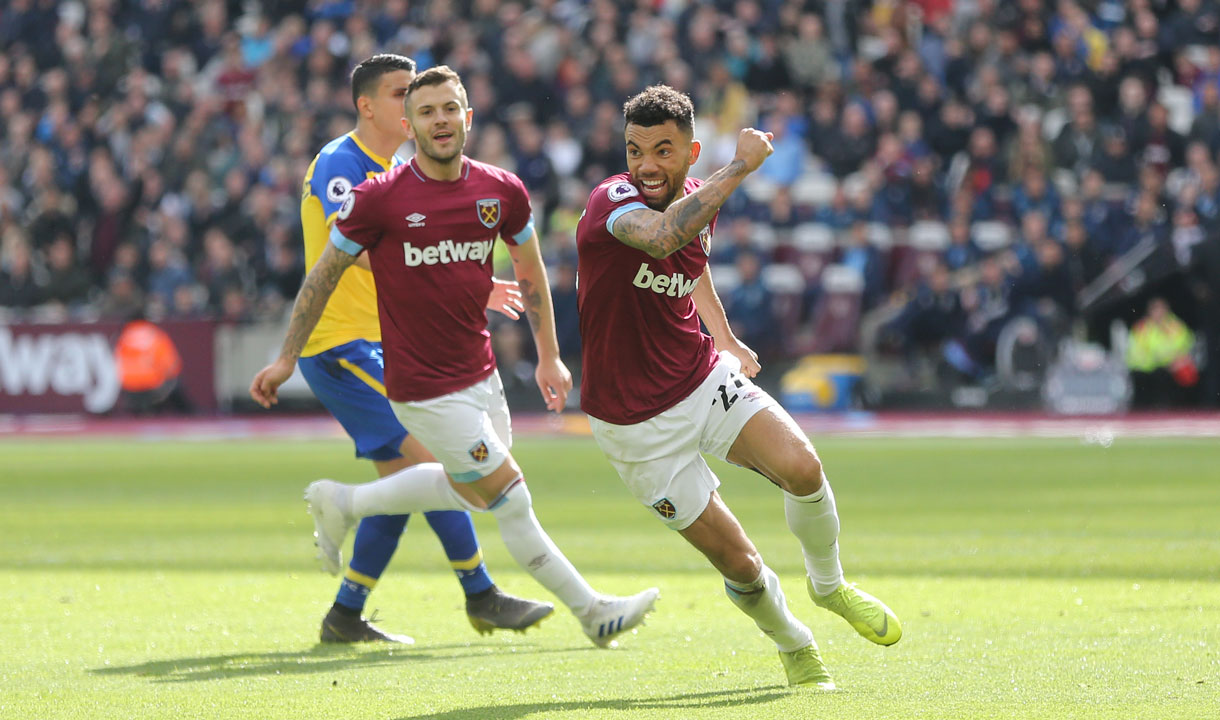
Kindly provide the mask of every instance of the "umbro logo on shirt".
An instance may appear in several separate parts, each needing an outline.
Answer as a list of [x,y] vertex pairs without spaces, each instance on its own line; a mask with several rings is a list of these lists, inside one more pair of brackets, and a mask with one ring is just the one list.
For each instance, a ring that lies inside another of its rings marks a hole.
[[424,221],[426,216],[417,212],[405,217],[408,222],[408,227],[421,227],[425,225]]

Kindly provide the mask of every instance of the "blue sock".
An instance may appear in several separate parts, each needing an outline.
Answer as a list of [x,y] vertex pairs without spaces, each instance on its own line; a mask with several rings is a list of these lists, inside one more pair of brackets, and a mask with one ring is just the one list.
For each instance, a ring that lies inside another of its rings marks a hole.
[[482,554],[469,513],[462,511],[436,511],[425,513],[426,519],[438,537],[467,596],[486,591],[494,585],[484,565]]
[[351,562],[342,579],[335,603],[358,612],[363,609],[369,594],[390,561],[410,515],[378,515],[362,519],[356,532]]

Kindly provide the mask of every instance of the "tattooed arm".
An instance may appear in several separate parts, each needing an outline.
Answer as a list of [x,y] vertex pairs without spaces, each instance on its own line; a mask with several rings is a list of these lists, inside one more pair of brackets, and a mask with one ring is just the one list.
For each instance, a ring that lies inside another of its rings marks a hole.
[[656,258],[664,258],[685,246],[709,223],[727,199],[747,175],[757,169],[773,151],[770,141],[771,134],[752,129],[744,129],[740,133],[734,160],[707,179],[696,191],[677,200],[662,212],[649,209],[634,210],[624,214],[613,223],[612,233],[624,244],[641,250]]
[[328,243],[321,256],[306,278],[295,300],[288,330],[278,358],[258,373],[253,380],[249,391],[252,398],[266,409],[277,402],[277,388],[292,375],[295,365],[309,337],[320,318],[328,300],[346,269],[356,263],[356,258]]
[[533,233],[528,241],[519,245],[508,245],[516,278],[519,284],[523,303],[533,334],[539,360],[535,375],[537,383],[548,408],[557,412],[562,410],[572,386],[571,374],[560,359],[552,301],[546,269],[541,256],[537,235]]

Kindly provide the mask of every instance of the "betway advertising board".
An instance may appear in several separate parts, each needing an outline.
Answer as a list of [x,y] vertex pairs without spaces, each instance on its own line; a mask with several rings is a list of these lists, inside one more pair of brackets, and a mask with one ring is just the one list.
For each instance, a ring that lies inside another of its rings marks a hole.
[[[0,414],[65,413],[84,413],[102,414],[116,410],[120,404],[121,389],[114,352],[115,341],[123,327],[122,323],[101,322],[97,323],[33,324],[0,325]],[[217,405],[214,380],[215,325],[207,321],[165,321],[157,324],[173,339],[184,364],[178,381],[194,407],[201,411],[215,410]]]

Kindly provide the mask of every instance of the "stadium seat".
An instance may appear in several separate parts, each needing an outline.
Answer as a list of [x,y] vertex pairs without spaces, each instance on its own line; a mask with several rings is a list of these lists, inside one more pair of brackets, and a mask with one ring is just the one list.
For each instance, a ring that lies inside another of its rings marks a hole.
[[921,278],[927,275],[936,261],[940,259],[949,243],[949,232],[946,225],[938,221],[919,221],[912,225],[909,230],[906,243],[895,245],[891,255],[890,278],[891,288],[902,289],[910,288],[917,284]]
[[714,264],[709,266],[712,281],[716,289],[718,295],[722,296],[727,294],[739,286],[741,282],[740,274],[736,267],[730,264]]
[[834,176],[819,171],[805,172],[792,187],[792,199],[795,204],[820,208],[824,207],[830,204],[837,189],[837,182]]
[[793,264],[774,263],[763,268],[761,276],[765,287],[772,293],[772,308],[780,338],[793,337],[798,331],[801,317],[806,281],[800,269]]
[[889,252],[894,244],[894,233],[888,225],[878,222],[873,222],[868,224],[868,238],[870,243],[884,254]]
[[825,267],[833,261],[835,254],[835,233],[830,226],[819,223],[804,223],[794,228],[790,250],[782,251],[792,257],[781,257],[781,253],[777,252],[777,260],[794,263],[800,270],[806,282],[817,281]]
[[742,182],[742,187],[750,201],[764,205],[769,204],[774,197],[778,186],[776,183],[763,176],[758,173],[752,173]]
[[1011,242],[1011,232],[1009,226],[1002,222],[996,221],[980,221],[973,224],[971,232],[975,244],[985,253],[989,253],[1006,248]]
[[755,222],[751,224],[751,244],[757,252],[765,258],[770,258],[774,253],[777,243],[777,231],[771,223],[767,222]]
[[794,355],[817,353],[855,352],[858,346],[862,295],[864,282],[860,273],[853,269],[842,265],[830,265],[824,271],[821,278],[823,295],[814,312],[810,327],[792,340],[791,350]]
[[913,224],[908,231],[908,241],[911,246],[922,249],[943,250],[948,246],[950,238],[948,228],[943,222],[935,221],[920,221]]

